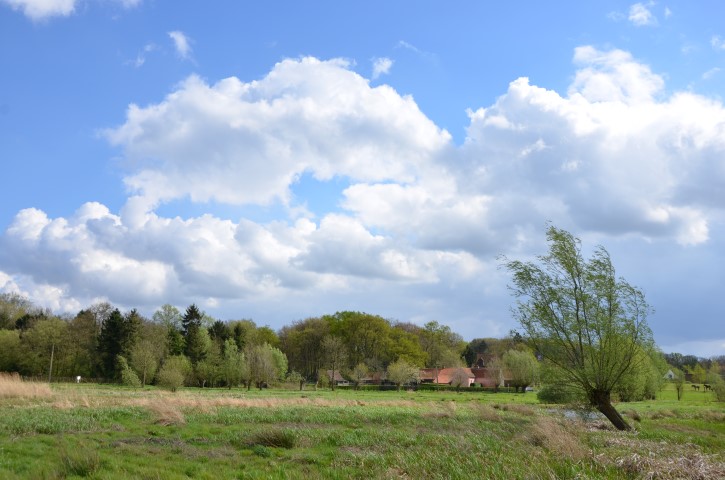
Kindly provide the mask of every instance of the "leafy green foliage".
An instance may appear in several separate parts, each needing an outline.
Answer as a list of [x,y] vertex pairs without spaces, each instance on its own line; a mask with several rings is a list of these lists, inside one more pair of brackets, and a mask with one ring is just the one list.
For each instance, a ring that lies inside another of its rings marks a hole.
[[401,359],[394,362],[389,365],[387,371],[387,376],[388,380],[394,383],[400,389],[401,386],[405,384],[417,381],[420,372],[418,367],[410,364],[406,361]]
[[640,368],[648,356],[641,354],[653,348],[652,334],[646,322],[650,309],[641,291],[616,276],[614,267],[607,251],[602,247],[596,248],[591,259],[585,260],[582,255],[580,241],[568,232],[551,226],[548,230],[549,254],[537,257],[537,262],[506,261],[505,265],[513,277],[513,291],[518,300],[516,316],[527,337],[537,352],[560,371],[562,380],[582,390],[592,405],[599,409],[618,429],[630,429],[628,424],[611,405],[611,394],[622,382],[623,378]]
[[135,388],[139,388],[142,384],[135,371],[132,370],[128,364],[126,358],[120,355],[117,358],[117,364],[120,371],[121,381],[123,385]]
[[174,392],[183,386],[185,378],[191,371],[191,364],[184,356],[174,356],[166,359],[166,360],[157,374],[157,384],[162,387],[170,390]]

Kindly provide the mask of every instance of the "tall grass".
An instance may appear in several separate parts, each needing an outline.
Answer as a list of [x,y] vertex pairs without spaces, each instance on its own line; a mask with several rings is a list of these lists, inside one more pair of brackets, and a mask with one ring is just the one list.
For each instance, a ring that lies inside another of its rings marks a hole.
[[45,383],[24,381],[17,373],[10,373],[0,372],[0,398],[49,398],[53,396],[49,384]]

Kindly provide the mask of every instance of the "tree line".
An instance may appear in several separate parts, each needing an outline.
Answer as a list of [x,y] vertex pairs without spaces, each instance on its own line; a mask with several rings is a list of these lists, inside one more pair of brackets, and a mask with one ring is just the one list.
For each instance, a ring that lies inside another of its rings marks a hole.
[[[473,365],[480,353],[487,357],[486,367],[500,371],[500,380],[517,389],[542,381],[548,385],[543,392],[543,398],[557,399],[556,380],[527,340],[513,330],[506,338],[478,338],[468,342],[445,325],[432,321],[421,326],[408,322],[392,321],[377,315],[348,311],[296,321],[277,331],[248,319],[221,321],[211,317],[192,304],[183,311],[165,304],[148,319],[134,309],[124,312],[106,302],[94,304],[73,315],[56,315],[15,294],[0,294],[0,371],[13,371],[29,377],[68,378],[77,377],[135,385],[158,384],[174,389],[184,385],[204,387],[259,387],[283,382],[329,384],[331,374],[343,377],[355,385],[371,379],[400,385],[415,381],[421,368],[459,368]],[[690,355],[649,353],[643,369],[619,382],[615,392],[622,401],[653,397],[661,385],[664,373],[670,368],[694,372],[694,379],[706,378],[706,373],[725,367],[723,359],[699,359]]]
[[13,371],[29,377],[68,378],[76,377],[134,385],[159,384],[175,389],[183,385],[205,387],[262,386],[279,382],[329,384],[331,376],[341,376],[357,386],[366,379],[385,380],[400,385],[416,380],[420,368],[456,368],[472,365],[480,353],[492,358],[491,367],[507,368],[507,376],[521,389],[533,380],[536,360],[520,336],[514,335],[503,339],[481,338],[468,342],[445,325],[431,321],[422,326],[407,322],[392,321],[373,314],[346,311],[297,321],[277,331],[248,319],[221,321],[210,317],[193,304],[182,311],[171,305],[163,305],[148,319],[134,309],[124,312],[106,302],[94,304],[73,315],[55,315],[51,311],[34,306],[27,298],[14,294],[0,294],[0,371]]

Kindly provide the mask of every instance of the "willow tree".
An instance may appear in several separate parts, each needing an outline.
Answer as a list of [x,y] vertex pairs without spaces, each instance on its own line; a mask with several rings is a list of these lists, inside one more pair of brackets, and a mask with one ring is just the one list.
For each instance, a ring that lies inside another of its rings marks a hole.
[[582,256],[580,240],[566,231],[550,226],[547,232],[549,252],[533,261],[527,262],[506,260],[504,264],[513,276],[512,290],[518,300],[514,313],[526,335],[542,358],[559,372],[557,376],[564,383],[580,391],[590,404],[602,413],[620,430],[627,430],[631,428],[611,403],[611,393],[628,374],[639,368],[643,357],[640,352],[653,346],[652,335],[646,320],[651,310],[641,290],[617,277],[608,252],[601,246],[597,247],[588,261]]

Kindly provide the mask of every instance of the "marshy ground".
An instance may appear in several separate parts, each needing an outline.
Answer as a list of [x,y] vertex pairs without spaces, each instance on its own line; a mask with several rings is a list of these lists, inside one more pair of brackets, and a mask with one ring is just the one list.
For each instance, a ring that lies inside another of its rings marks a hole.
[[117,386],[24,384],[12,386],[7,382],[0,386],[0,478],[197,479],[292,478],[447,478],[673,478],[712,479],[725,478],[725,404],[715,402],[710,395],[691,393],[678,403],[671,391],[663,391],[660,400],[617,405],[635,427],[633,432],[617,432],[603,419],[564,413],[560,408],[538,404],[534,394],[427,392],[377,392],[331,391],[190,389],[172,393],[150,387],[136,390]]

